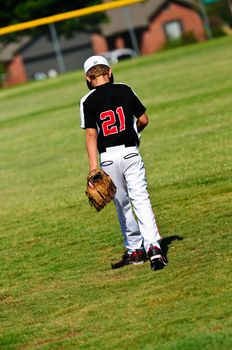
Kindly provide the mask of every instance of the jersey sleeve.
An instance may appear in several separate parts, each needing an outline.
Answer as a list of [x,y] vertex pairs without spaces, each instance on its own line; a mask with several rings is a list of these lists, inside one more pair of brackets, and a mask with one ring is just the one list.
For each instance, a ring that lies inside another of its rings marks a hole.
[[146,108],[141,102],[135,92],[131,89],[131,104],[133,111],[133,113],[136,118],[138,118],[144,114],[146,110]]
[[97,129],[97,126],[94,114],[91,107],[91,104],[86,101],[86,99],[82,99],[80,103],[80,108],[81,124],[81,128],[85,129],[88,128],[92,128]]
[[91,107],[91,105],[85,102],[83,105],[84,118],[85,122],[85,129],[88,128],[92,128],[97,129],[97,127],[95,115]]

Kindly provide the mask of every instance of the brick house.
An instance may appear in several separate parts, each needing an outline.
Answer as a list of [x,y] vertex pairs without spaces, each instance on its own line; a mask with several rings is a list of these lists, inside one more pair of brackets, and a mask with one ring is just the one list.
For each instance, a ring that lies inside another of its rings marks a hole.
[[[131,42],[128,30],[127,22],[130,21],[134,26],[139,49],[141,55],[151,54],[159,50],[169,41],[181,38],[184,33],[190,33],[199,41],[206,39],[206,37],[203,23],[196,0],[151,0],[131,6],[127,12],[125,8],[120,8],[106,12],[109,18],[109,24],[103,24],[101,28],[102,30],[102,36],[98,35],[98,41],[95,42],[94,51],[98,53],[116,48],[131,47]],[[105,0],[106,3],[111,0]]]
[[[141,55],[151,54],[159,50],[169,41],[179,39],[186,33],[191,33],[198,41],[205,40],[206,36],[202,19],[198,9],[196,0],[149,0],[143,3],[136,4],[132,6],[106,11],[110,22],[102,24],[99,33],[90,33],[78,32],[72,39],[59,38],[61,48],[66,71],[69,71],[81,68],[85,59],[92,54],[97,54],[118,48],[127,47],[137,49]],[[7,70],[7,74],[6,85],[11,85],[33,79],[38,72],[47,72],[51,70],[59,71],[59,68],[52,44],[48,37],[44,36],[36,39],[24,38],[21,42],[7,45],[7,46],[0,48],[0,61],[6,64]],[[136,42],[137,48],[133,47],[133,37]],[[104,0],[104,2],[108,2],[112,0]]]

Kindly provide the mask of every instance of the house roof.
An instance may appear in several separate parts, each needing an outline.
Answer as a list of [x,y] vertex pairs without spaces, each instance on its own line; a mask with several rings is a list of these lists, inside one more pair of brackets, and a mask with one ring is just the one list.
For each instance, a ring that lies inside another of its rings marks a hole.
[[[101,25],[102,34],[106,36],[112,35],[121,32],[128,30],[128,20],[132,23],[135,28],[140,28],[148,26],[148,19],[145,12],[145,3],[138,3],[131,6],[119,8],[112,10],[106,11],[107,16],[109,20],[108,22]],[[108,2],[112,0],[104,0],[104,2]]]
[[0,43],[0,61],[3,62],[7,62],[11,61],[12,58],[15,53],[16,52],[22,47],[29,43],[31,40],[32,39],[28,36],[26,36],[19,39],[21,40],[17,42],[7,43]]
[[[30,59],[36,56],[38,57],[40,56],[52,54],[54,53],[54,49],[52,44],[49,38],[45,35],[36,38],[26,37],[22,37],[19,41],[14,43],[0,44],[0,61],[4,63],[10,62],[12,58],[16,53],[20,53],[24,52],[24,59]],[[63,51],[67,50],[71,50],[75,47],[80,47],[84,45],[87,45],[91,43],[91,38],[89,33],[83,32],[78,32],[75,36],[67,39],[63,36],[59,36],[59,42],[60,46]],[[27,50],[24,49],[27,48]]]

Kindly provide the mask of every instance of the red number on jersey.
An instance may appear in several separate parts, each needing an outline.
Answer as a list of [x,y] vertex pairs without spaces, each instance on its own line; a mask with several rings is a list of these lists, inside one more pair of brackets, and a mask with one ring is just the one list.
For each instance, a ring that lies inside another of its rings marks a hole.
[[110,110],[102,112],[100,115],[100,119],[103,120],[102,127],[104,136],[115,134],[124,130],[125,130],[125,117],[124,112],[122,107],[118,107],[116,110],[117,115],[119,118],[119,124],[120,122],[119,131],[117,125],[113,125],[116,123],[116,119],[114,111]]
[[116,125],[114,125],[116,121],[115,114],[113,110],[107,110],[109,111],[105,111],[100,114],[100,119],[102,120],[107,119],[102,123],[102,127],[104,136],[108,136],[109,135],[118,133],[118,130]]
[[124,112],[122,107],[118,107],[116,110],[117,115],[119,116],[120,124],[120,132],[124,130],[125,130],[125,117]]

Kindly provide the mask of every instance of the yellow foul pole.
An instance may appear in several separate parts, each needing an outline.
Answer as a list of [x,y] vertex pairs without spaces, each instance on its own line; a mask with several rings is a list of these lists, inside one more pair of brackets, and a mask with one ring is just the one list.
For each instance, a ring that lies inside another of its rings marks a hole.
[[67,12],[38,19],[30,21],[12,25],[0,28],[0,35],[8,34],[10,33],[27,29],[52,23],[58,22],[72,18],[79,17],[87,15],[94,13],[106,11],[112,9],[129,5],[141,2],[145,0],[119,0],[101,4],[92,6],[77,10]]

